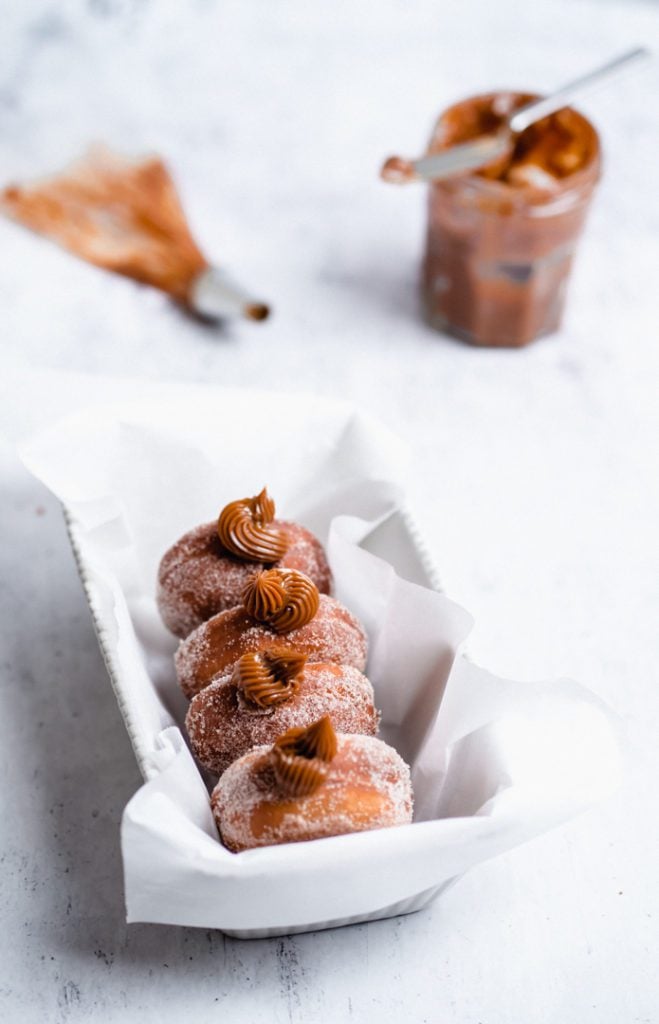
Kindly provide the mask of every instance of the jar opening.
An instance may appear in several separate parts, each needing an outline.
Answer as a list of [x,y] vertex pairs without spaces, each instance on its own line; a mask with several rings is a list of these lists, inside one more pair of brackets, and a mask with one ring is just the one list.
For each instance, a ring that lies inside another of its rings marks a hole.
[[[592,124],[574,109],[567,107],[531,125],[523,132],[510,137],[510,148],[504,156],[476,172],[434,183],[432,188],[450,192],[456,199],[498,209],[528,207],[533,216],[544,216],[564,210],[586,196],[600,176],[600,151],[598,134]],[[450,106],[438,119],[427,152],[435,153],[483,135],[505,133],[508,120],[514,111],[539,97],[535,94],[503,91],[476,96]]]

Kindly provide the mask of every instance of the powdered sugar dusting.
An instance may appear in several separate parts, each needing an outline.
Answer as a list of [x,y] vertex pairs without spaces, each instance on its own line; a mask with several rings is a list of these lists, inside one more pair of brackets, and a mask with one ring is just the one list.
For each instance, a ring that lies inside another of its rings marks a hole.
[[[244,561],[233,556],[221,546],[215,521],[197,527],[187,533],[164,554],[158,572],[157,600],[160,613],[167,627],[177,636],[185,637],[200,624],[220,612],[238,605],[246,582],[255,571],[267,568],[263,563]],[[274,520],[272,525],[282,530],[286,534],[288,545],[286,553],[274,566],[302,571],[312,579],[321,593],[331,593],[332,577],[322,545],[305,527],[289,522]]]
[[194,752],[203,766],[219,775],[235,760],[254,747],[271,743],[290,728],[309,725],[328,714],[337,733],[353,733],[376,734],[380,714],[375,710],[373,689],[368,679],[354,667],[329,664],[308,664],[300,678],[298,692],[287,701],[268,708],[258,708],[246,701],[226,674],[200,692],[192,701],[186,719],[186,726]]
[[300,841],[403,824],[411,821],[413,804],[409,768],[394,749],[373,736],[342,735],[338,736],[338,751],[329,768],[327,779],[313,794],[295,799],[282,799],[265,764],[270,745],[260,746],[237,760],[224,772],[211,797],[212,808],[224,844],[235,852],[253,847]]

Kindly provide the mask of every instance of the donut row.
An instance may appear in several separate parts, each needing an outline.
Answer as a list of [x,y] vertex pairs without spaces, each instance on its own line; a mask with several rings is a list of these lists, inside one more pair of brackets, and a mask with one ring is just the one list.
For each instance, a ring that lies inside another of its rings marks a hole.
[[175,656],[176,676],[190,704],[185,723],[192,748],[201,766],[220,777],[211,795],[211,806],[223,844],[232,851],[408,823],[413,811],[409,768],[394,749],[375,737],[379,721],[372,685],[364,674],[368,641],[363,626],[347,608],[331,596],[332,577],[322,545],[308,530],[297,524],[275,519],[275,504],[264,489],[259,495],[228,503],[216,521],[190,530],[166,552],[159,566],[157,600],[164,623],[181,641]]

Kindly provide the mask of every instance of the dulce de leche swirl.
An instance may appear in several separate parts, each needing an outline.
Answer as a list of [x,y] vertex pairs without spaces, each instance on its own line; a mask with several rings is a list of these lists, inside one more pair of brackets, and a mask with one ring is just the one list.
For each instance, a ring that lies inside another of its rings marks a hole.
[[283,795],[293,797],[306,796],[316,791],[326,779],[329,765],[337,753],[337,737],[331,723],[330,716],[326,715],[306,728],[298,727],[290,729],[276,740],[268,756],[278,788]]
[[230,553],[243,560],[270,563],[276,562],[285,554],[288,544],[285,532],[272,525],[275,514],[275,505],[265,487],[258,495],[229,503],[221,512],[218,520],[217,531],[222,546]]
[[247,701],[261,708],[267,708],[284,702],[294,696],[299,687],[299,680],[308,657],[304,653],[276,647],[268,650],[249,652],[242,656],[235,665],[232,676],[232,681]]
[[305,625],[313,619],[318,610],[320,601],[318,589],[309,577],[299,571],[276,568],[255,573],[250,579],[244,589],[242,598],[244,607],[247,613],[256,620],[266,624],[279,633],[286,633]]

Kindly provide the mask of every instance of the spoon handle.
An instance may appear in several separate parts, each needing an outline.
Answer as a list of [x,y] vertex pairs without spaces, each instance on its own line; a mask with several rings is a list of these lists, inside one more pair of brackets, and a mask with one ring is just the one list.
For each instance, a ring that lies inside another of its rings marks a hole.
[[470,142],[454,146],[436,153],[429,154],[415,160],[410,160],[400,157],[391,157],[384,163],[380,173],[384,181],[396,184],[405,184],[415,181],[433,181],[452,176],[459,173],[479,168],[498,159],[509,150],[508,136],[500,134],[480,137]]
[[435,180],[483,166],[498,159],[506,153],[510,145],[508,139],[500,134],[481,137],[467,143],[454,146],[440,152],[422,157],[413,162],[414,169],[418,178]]
[[580,96],[591,88],[599,84],[602,79],[636,61],[650,56],[650,51],[645,48],[636,48],[623,54],[593,71],[572,81],[546,98],[534,101],[517,110],[509,120],[509,126],[512,132],[517,133],[522,132],[533,123],[552,113],[569,105],[575,96]]

